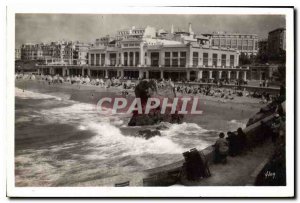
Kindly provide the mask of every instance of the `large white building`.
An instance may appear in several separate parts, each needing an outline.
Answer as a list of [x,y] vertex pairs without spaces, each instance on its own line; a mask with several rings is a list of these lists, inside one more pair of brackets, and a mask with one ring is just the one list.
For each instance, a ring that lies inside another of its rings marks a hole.
[[105,77],[109,78],[113,77],[140,78],[162,78],[176,80],[187,80],[191,81],[200,80],[225,79],[242,79],[247,80],[249,69],[245,68],[239,67],[239,51],[233,48],[210,46],[208,37],[194,34],[190,23],[188,32],[180,31],[174,32],[173,25],[170,34],[161,29],[159,33],[153,28],[148,26],[145,28],[137,28],[133,27],[129,29],[118,30],[116,40],[106,45],[100,44],[90,47],[88,54],[88,66],[75,65],[56,67],[43,66],[41,69],[44,73],[68,75],[88,75],[91,77]]
[[238,63],[239,54],[236,50],[215,48],[195,43],[181,43],[177,41],[148,39],[133,39],[129,40],[121,40],[121,47],[104,47],[91,48],[89,51],[89,72],[91,76],[106,77],[119,77],[142,78],[171,78],[174,80],[180,80],[184,79],[189,80],[221,78],[236,78],[242,77],[243,72],[239,76]]

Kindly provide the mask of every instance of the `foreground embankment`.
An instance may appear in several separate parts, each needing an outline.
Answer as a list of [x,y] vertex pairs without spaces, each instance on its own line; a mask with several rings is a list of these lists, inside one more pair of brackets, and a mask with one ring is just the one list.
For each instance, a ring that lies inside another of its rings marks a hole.
[[[210,146],[200,151],[205,155],[208,162],[212,176],[197,182],[190,182],[185,185],[218,186],[235,186],[254,185],[255,178],[265,165],[273,153],[274,147],[269,139],[263,145],[259,146],[248,152],[245,155],[236,157],[229,157],[227,165],[219,165],[213,164],[214,148]],[[181,161],[163,166],[136,173],[125,174],[105,179],[88,181],[83,183],[76,184],[73,186],[163,186],[178,185],[180,182],[180,174],[184,160],[182,159]],[[260,130],[261,126],[260,121],[242,130],[246,133],[246,134],[250,142]],[[263,119],[265,123],[273,122],[274,114]]]

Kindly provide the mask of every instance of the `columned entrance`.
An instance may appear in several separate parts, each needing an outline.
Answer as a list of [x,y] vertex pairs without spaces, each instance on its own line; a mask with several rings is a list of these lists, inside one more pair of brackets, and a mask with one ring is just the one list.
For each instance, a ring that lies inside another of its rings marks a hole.
[[164,71],[164,79],[171,79],[173,81],[183,81],[187,80],[187,73],[185,72],[172,72]]
[[80,68],[81,69],[77,68],[70,68],[69,70],[70,76],[77,76],[82,75],[82,69]]
[[197,80],[197,75],[196,71],[190,71],[190,81],[194,81]]
[[160,71],[149,71],[149,79],[160,79],[161,75]]
[[139,77],[139,71],[128,70],[124,70],[124,77],[127,77],[129,79],[138,79]]
[[105,78],[105,71],[103,70],[90,70],[91,74],[91,77],[94,78]]
[[83,75],[86,76],[88,75],[88,69],[84,69]]
[[49,75],[50,73],[50,69],[48,68],[41,68],[41,73],[44,75]]
[[231,71],[231,75],[230,76],[231,80],[235,80],[237,76],[236,71]]
[[222,71],[221,75],[221,79],[227,79],[228,77],[228,71]]
[[58,74],[58,75],[62,76],[63,74],[63,69],[61,68],[54,68],[54,75]]
[[108,78],[110,78],[115,77],[115,79],[118,75],[117,70],[108,70]]
[[207,70],[203,70],[202,77],[204,79],[209,79],[209,71]]
[[216,70],[212,71],[212,78],[215,79],[219,78],[218,75],[219,74],[218,71],[214,71]]

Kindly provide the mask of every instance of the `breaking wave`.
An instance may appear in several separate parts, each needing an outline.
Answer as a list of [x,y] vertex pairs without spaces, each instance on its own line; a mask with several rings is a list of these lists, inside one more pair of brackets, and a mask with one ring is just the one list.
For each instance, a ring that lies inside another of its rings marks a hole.
[[[144,138],[132,136],[141,128],[137,127],[128,127],[129,115],[124,114],[102,115],[97,112],[96,105],[83,103],[64,99],[60,97],[34,92],[26,91],[16,88],[15,97],[22,99],[43,99],[43,103],[52,107],[50,108],[33,109],[27,107],[25,116],[18,119],[18,123],[29,121],[25,117],[34,112],[34,121],[29,125],[37,125],[39,121],[37,117],[43,118],[42,121],[51,124],[66,124],[71,125],[79,132],[88,131],[94,135],[78,141],[74,140],[66,140],[62,142],[56,142],[38,149],[20,150],[16,156],[16,180],[17,185],[41,185],[47,186],[55,184],[68,185],[73,181],[83,181],[94,176],[100,176],[107,177],[111,175],[117,175],[125,171],[134,171],[161,166],[182,159],[181,153],[194,147],[199,149],[204,148],[210,144],[212,137],[211,132],[194,123],[187,123],[177,124],[163,123],[167,127],[163,130],[160,130],[162,136],[156,136],[146,140]],[[64,106],[57,107],[56,104],[64,102]],[[47,136],[53,136],[52,132],[49,132]],[[67,173],[69,178],[63,178]],[[77,178],[71,178],[73,176]]]
[[62,100],[62,98],[61,97],[45,94],[34,92],[26,90],[23,90],[19,88],[15,87],[15,96],[21,99],[51,99]]

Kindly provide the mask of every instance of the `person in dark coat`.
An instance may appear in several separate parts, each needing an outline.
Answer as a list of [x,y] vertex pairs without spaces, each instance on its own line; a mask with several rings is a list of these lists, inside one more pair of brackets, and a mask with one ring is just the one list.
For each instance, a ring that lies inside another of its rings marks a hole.
[[228,141],[229,147],[229,155],[232,156],[236,156],[238,152],[238,146],[237,137],[233,132],[229,131],[228,133],[227,131],[227,136],[226,140]]
[[220,133],[218,139],[214,145],[215,149],[215,163],[226,163],[227,161],[228,149],[229,151],[228,143],[226,139],[223,137],[225,137],[224,133]]
[[248,148],[248,142],[246,134],[243,132],[242,128],[238,128],[237,131],[238,147],[238,154],[242,154],[242,153],[246,152],[246,151]]

